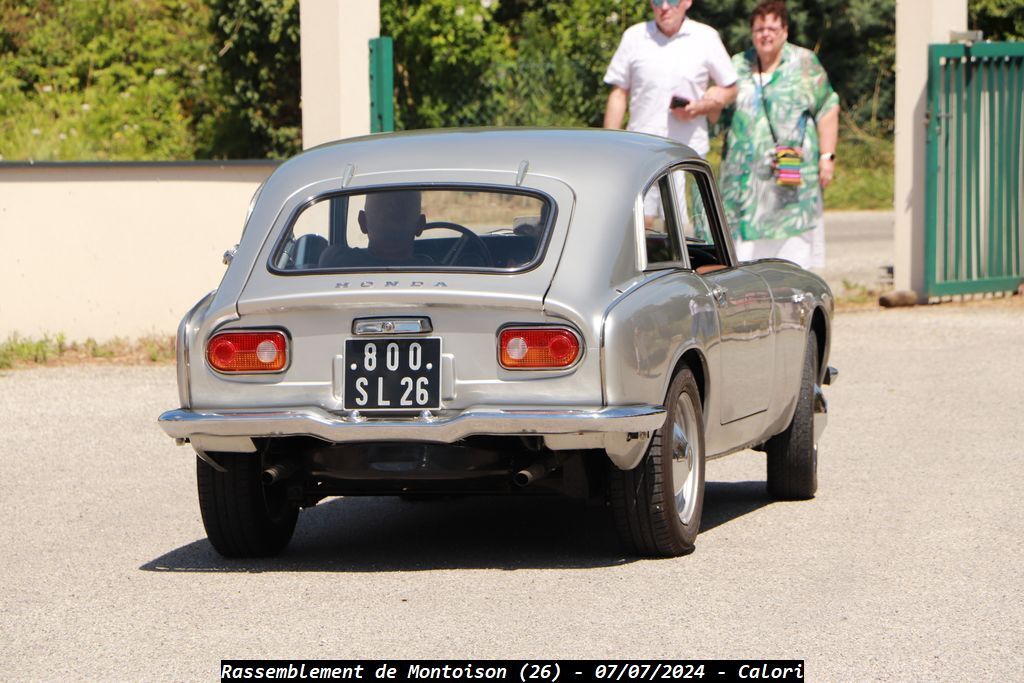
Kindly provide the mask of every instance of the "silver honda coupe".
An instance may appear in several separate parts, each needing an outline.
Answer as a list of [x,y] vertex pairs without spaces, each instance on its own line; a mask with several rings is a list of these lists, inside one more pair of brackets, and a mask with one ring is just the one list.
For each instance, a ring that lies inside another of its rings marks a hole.
[[768,490],[779,499],[809,499],[816,493],[817,442],[828,416],[822,387],[836,376],[828,361],[834,301],[824,280],[785,260],[737,263],[711,168],[691,150],[662,137],[606,130],[469,129],[374,135],[316,147],[282,164],[259,189],[221,284],[186,313],[177,335],[179,406],[159,416],[162,429],[197,454],[199,504],[213,548],[225,556],[264,556],[281,552],[292,536],[300,510],[330,496],[396,495],[411,499],[470,494],[560,494],[608,503],[626,548],[643,556],[676,556],[692,551],[701,521],[707,460],[746,448],[765,451]]

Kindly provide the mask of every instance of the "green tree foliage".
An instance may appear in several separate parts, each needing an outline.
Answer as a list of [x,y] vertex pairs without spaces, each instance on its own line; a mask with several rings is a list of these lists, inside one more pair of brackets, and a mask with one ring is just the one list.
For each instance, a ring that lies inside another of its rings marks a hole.
[[396,81],[396,127],[413,128],[470,125],[551,125],[574,126],[599,125],[607,92],[601,77],[625,27],[649,14],[647,3],[616,0],[580,0],[556,3],[522,0],[381,0],[382,34],[393,36],[395,43]]
[[222,75],[217,93],[218,106],[210,120],[200,125],[200,155],[236,158],[285,157],[301,151],[299,0],[207,0],[212,6],[217,65]]
[[301,150],[299,95],[299,24],[297,0],[35,0],[16,3],[0,0],[0,157],[7,160],[168,159],[287,156]]
[[996,41],[1024,41],[1024,0],[971,0],[969,4],[970,28],[984,31],[984,39]]
[[[298,0],[0,0],[0,159],[168,159],[287,156],[301,149]],[[380,0],[382,33],[395,39],[396,126],[403,128],[475,125],[600,125],[608,89],[601,78],[625,28],[652,15],[646,0]],[[894,0],[789,0],[792,42],[815,49],[842,99],[845,122],[880,134],[891,130],[894,94]],[[749,12],[757,0],[695,0],[690,15],[719,29],[730,52],[750,46]],[[1024,40],[1024,0],[969,0],[970,25],[994,40]]]
[[508,27],[494,19],[493,10],[497,1],[445,0],[405,1],[381,0],[381,33],[394,38],[395,80],[397,111],[396,126],[400,128],[425,128],[479,124],[491,121],[505,99],[502,95],[503,77],[513,55]]
[[5,159],[191,159],[196,142],[191,123],[207,111],[211,103],[207,96],[209,36],[206,26],[210,11],[200,0],[80,0],[32,0],[16,3],[0,2],[0,156]]
[[635,23],[648,19],[651,11],[646,3],[614,0],[584,0],[565,3],[534,3],[535,7],[524,15],[519,25],[519,59],[521,66],[514,71],[522,77],[517,91],[532,94],[541,108],[534,114],[528,111],[522,112],[520,118],[526,121],[536,117],[547,125],[580,126],[601,126],[609,87],[603,83],[604,73],[625,29]]

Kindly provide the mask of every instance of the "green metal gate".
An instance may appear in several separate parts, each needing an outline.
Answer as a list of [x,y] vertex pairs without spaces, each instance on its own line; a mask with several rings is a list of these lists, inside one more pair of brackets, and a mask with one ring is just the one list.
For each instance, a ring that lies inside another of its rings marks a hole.
[[1024,205],[1021,198],[1024,171],[1024,43],[978,43],[973,45],[953,44],[929,45],[928,112],[925,248],[925,285],[927,297],[1015,290],[1022,279],[1022,236],[1024,232]]
[[391,37],[384,36],[370,39],[369,44],[370,116],[372,133],[385,132],[390,132],[394,130],[393,41]]

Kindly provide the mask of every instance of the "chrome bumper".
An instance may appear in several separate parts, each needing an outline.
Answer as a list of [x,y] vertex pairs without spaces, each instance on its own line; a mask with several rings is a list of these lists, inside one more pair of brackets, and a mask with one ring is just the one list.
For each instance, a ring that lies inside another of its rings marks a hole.
[[640,405],[612,407],[560,407],[554,408],[478,406],[469,409],[403,419],[339,415],[314,407],[279,410],[230,410],[212,411],[179,409],[166,412],[159,417],[159,424],[168,435],[177,439],[191,439],[195,437],[257,437],[312,436],[336,443],[370,441],[409,441],[452,443],[472,435],[538,435],[615,433],[623,435],[656,431],[665,421],[665,410],[663,406]]

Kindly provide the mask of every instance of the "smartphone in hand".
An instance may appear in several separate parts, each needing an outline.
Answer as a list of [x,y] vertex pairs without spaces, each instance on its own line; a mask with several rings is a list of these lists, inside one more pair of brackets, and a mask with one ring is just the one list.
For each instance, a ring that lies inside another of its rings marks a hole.
[[686,98],[679,96],[673,95],[670,104],[670,109],[675,109],[685,107],[690,104],[690,100]]

